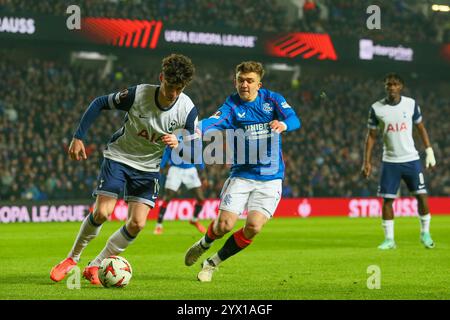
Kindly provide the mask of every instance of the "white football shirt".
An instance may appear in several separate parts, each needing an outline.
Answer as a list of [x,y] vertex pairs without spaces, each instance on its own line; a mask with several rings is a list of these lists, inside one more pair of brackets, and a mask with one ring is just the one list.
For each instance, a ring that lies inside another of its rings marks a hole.
[[368,128],[375,129],[379,129],[383,136],[383,161],[388,162],[400,163],[412,161],[420,159],[419,154],[414,145],[413,132],[413,124],[417,124],[422,121],[422,117],[420,109],[415,100],[409,97],[401,96],[400,102],[396,105],[391,105],[387,103],[386,98],[373,103],[370,109],[368,123]]
[[173,133],[175,129],[186,129],[192,132],[198,123],[197,111],[191,99],[185,94],[181,93],[175,103],[167,110],[162,109],[157,102],[157,98],[159,87],[158,85],[141,84],[119,92],[113,93],[108,96],[108,104],[111,109],[119,109],[128,111],[123,126],[112,137],[103,153],[105,158],[120,162],[142,171],[151,172],[158,172],[160,169],[160,164],[164,150],[166,146],[161,140],[162,135]]

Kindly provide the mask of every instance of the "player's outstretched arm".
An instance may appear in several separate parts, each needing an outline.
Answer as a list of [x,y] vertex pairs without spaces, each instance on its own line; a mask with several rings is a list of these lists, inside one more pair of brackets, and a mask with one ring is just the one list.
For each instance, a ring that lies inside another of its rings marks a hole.
[[70,144],[68,152],[69,156],[73,160],[86,160],[87,156],[84,144],[82,140],[85,136],[89,128],[95,120],[99,115],[103,109],[108,109],[108,96],[100,96],[93,100],[83,115],[76,131]]
[[81,140],[84,138],[89,128],[92,124],[98,117],[100,115],[101,111],[106,109],[110,109],[108,102],[108,96],[101,96],[94,99],[86,110],[82,117],[78,127],[73,137]]
[[117,109],[125,111],[129,111],[134,102],[136,87],[130,87],[130,88],[114,93],[107,95],[100,96],[96,98],[92,101],[82,117],[78,127],[73,137],[82,141],[87,133],[87,132],[90,127],[95,121],[99,116],[103,110]]
[[85,160],[88,158],[87,157],[84,144],[82,140],[75,138],[73,138],[70,144],[68,152],[69,155],[72,160],[77,160],[77,161],[81,160]]

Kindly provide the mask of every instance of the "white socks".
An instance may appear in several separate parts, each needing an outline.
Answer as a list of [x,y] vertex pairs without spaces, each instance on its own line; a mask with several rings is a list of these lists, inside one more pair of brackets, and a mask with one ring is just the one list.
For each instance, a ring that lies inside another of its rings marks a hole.
[[83,250],[88,244],[91,240],[95,238],[99,233],[102,225],[95,223],[94,219],[92,214],[89,214],[83,221],[80,228],[79,232],[72,248],[67,257],[71,257],[74,261],[79,262],[80,256]]
[[[382,220],[382,225],[386,239],[394,239],[394,220]],[[430,231],[430,225],[431,215],[427,214],[423,216],[419,215],[420,227],[420,232],[423,233],[429,233]]]
[[200,245],[204,248],[208,248],[213,244],[211,243],[213,242],[209,243],[205,240],[205,236],[203,236],[200,243],[202,244]]
[[125,225],[113,234],[111,236],[108,240],[105,247],[95,259],[89,263],[89,266],[100,266],[102,260],[110,256],[114,255],[118,255],[124,251],[128,246],[128,245],[132,243],[135,238],[129,234],[127,230]]
[[394,220],[382,220],[382,226],[384,231],[385,237],[385,239],[389,239],[394,240]]
[[208,260],[212,262],[213,262],[214,266],[218,266],[222,261],[216,252],[214,255],[207,259]]
[[428,212],[428,214],[424,215],[423,216],[419,215],[420,224],[421,228],[421,233],[429,233],[431,216]]

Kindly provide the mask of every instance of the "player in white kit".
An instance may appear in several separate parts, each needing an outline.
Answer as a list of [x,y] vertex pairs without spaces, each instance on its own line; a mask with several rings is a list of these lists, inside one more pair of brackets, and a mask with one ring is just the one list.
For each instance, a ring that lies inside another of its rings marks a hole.
[[127,112],[123,125],[112,137],[103,153],[104,159],[98,179],[98,185],[93,194],[96,198],[94,211],[85,218],[68,256],[51,270],[50,277],[53,281],[60,282],[79,261],[82,251],[99,233],[102,225],[112,213],[119,195],[123,190],[125,199],[128,203],[128,219],[125,225],[115,232],[108,240],[103,250],[84,269],[83,276],[93,284],[100,284],[98,277],[98,268],[103,258],[123,252],[145,226],[149,210],[154,207],[158,194],[160,164],[165,147],[176,148],[179,142],[173,131],[177,129],[184,129],[193,133],[198,121],[197,110],[190,98],[181,91],[191,82],[195,69],[190,59],[180,54],[172,54],[162,60],[162,70],[160,74],[160,85],[141,84],[118,92],[96,98],[85,112],[69,147],[69,155],[74,160],[87,160],[83,140],[88,130],[103,110],[119,109]]
[[427,132],[422,120],[421,109],[414,99],[400,95],[405,83],[398,74],[390,73],[385,77],[384,81],[387,97],[374,103],[370,109],[368,124],[368,133],[366,137],[362,173],[367,179],[370,175],[372,170],[371,160],[372,150],[379,130],[382,134],[384,143],[380,182],[378,189],[378,196],[383,197],[382,216],[382,224],[386,238],[378,248],[382,250],[395,249],[396,245],[394,238],[394,223],[393,202],[397,195],[401,180],[404,180],[410,192],[414,194],[418,202],[418,209],[421,228],[420,239],[425,248],[434,248],[434,243],[430,234],[430,222],[431,216],[429,210],[427,192],[419,154],[414,145],[413,132],[413,124],[414,124],[425,147],[426,156],[425,163],[426,168],[434,167],[436,162]]

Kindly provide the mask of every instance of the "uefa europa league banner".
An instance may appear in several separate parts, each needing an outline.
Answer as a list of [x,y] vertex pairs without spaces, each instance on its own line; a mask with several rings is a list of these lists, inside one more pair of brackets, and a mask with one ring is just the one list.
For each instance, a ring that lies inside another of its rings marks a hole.
[[339,37],[325,33],[311,33],[300,30],[292,30],[288,32],[274,32],[270,33],[254,32],[240,29],[220,28],[211,28],[207,30],[186,25],[178,25],[175,21],[157,20],[143,20],[80,16],[79,24],[70,23],[69,16],[53,16],[10,13],[0,10],[0,41],[6,45],[6,42],[21,43],[32,42],[36,45],[60,45],[76,48],[80,50],[103,50],[108,46],[110,52],[117,50],[139,50],[164,54],[168,52],[179,51],[220,57],[226,55],[235,55],[240,58],[247,57],[269,57],[286,61],[327,61],[333,63],[345,62],[358,63],[400,63],[404,65],[448,65],[448,49],[446,44],[441,46],[430,43],[412,44],[380,40]]
[[[378,198],[286,198],[281,200],[273,218],[289,217],[303,218],[325,216],[337,216],[354,218],[381,217],[382,199]],[[62,201],[45,203],[32,202],[12,203],[0,203],[0,223],[33,222],[39,223],[46,222],[70,222],[81,221],[93,210],[93,200],[77,202]],[[165,215],[165,220],[190,220],[193,214],[196,200],[190,199],[174,199],[169,203]],[[394,213],[396,217],[417,217],[417,200],[413,198],[399,198],[394,201]],[[429,197],[430,210],[432,214],[450,214],[450,197]],[[199,216],[200,219],[207,220],[217,218],[220,203],[220,199],[207,199]],[[127,219],[127,204],[120,198],[109,220],[116,220],[123,221]],[[152,220],[157,218],[161,201],[159,199],[155,208],[149,211],[148,219]],[[239,218],[246,219],[246,213]]]

